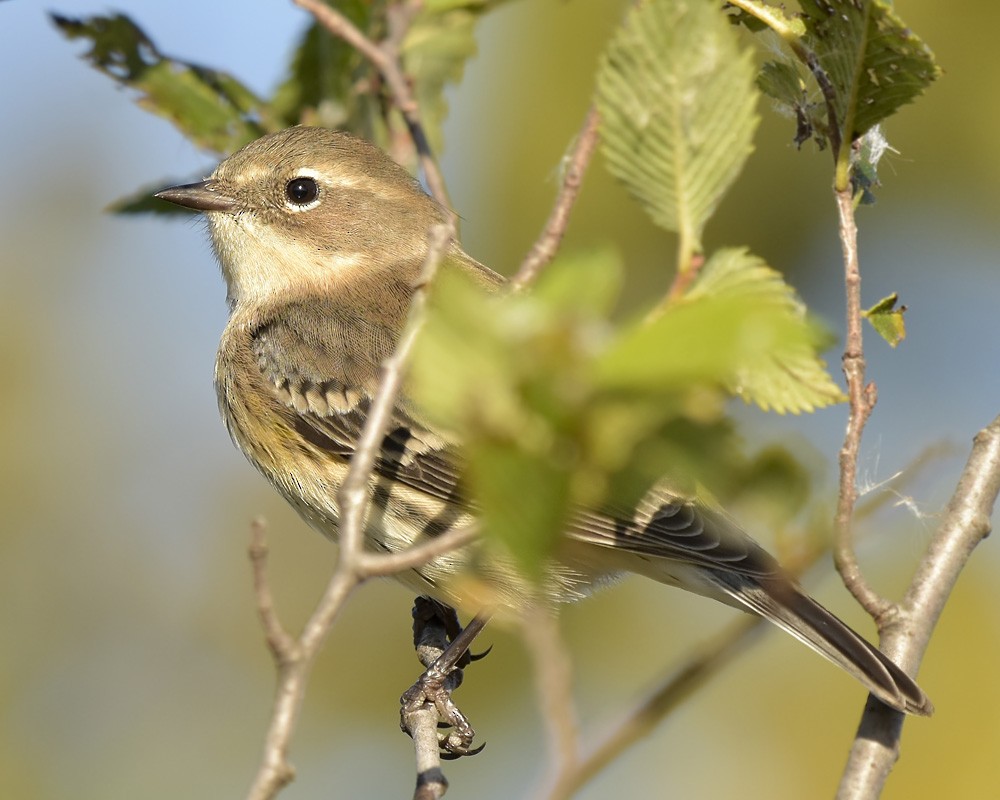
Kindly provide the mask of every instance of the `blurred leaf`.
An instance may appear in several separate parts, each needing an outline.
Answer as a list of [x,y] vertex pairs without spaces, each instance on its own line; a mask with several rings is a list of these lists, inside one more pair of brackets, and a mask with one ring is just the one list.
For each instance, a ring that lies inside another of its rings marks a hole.
[[698,281],[681,303],[674,304],[652,322],[639,324],[624,332],[596,363],[599,384],[624,389],[676,391],[687,383],[718,383],[764,409],[798,413],[840,401],[843,397],[815,353],[822,339],[819,330],[805,319],[805,309],[779,274],[743,250],[730,249],[717,252],[703,268]]
[[245,86],[228,74],[168,58],[160,54],[151,39],[125,15],[76,19],[51,14],[52,21],[68,39],[82,38],[91,42],[90,50],[84,56],[93,66],[119,83],[142,92],[137,104],[168,119],[198,146],[219,153],[229,153],[263,134],[261,101]]
[[570,471],[543,453],[528,453],[515,442],[480,438],[470,450],[470,475],[486,536],[499,540],[514,557],[525,576],[536,581],[543,576],[548,559],[552,554],[566,525],[570,510]]
[[770,445],[749,459],[735,475],[738,482],[731,494],[731,500],[736,500],[743,506],[752,505],[756,507],[754,515],[767,514],[775,527],[783,526],[804,509],[809,499],[811,484],[808,472],[786,449]]
[[834,90],[834,105],[844,147],[921,94],[939,75],[940,71],[930,50],[898,17],[888,0],[800,0],[807,32],[802,42],[815,56],[831,82]]
[[433,149],[438,153],[442,148],[442,125],[447,115],[447,105],[444,95],[445,86],[461,79],[466,61],[476,54],[477,47],[473,28],[482,14],[500,4],[501,0],[429,0],[414,20],[404,40],[401,53],[405,71],[413,81],[416,98],[420,106],[423,122]]
[[[271,113],[285,125],[308,124],[347,130],[370,139],[372,134],[368,120],[377,97],[370,92],[358,92],[358,82],[367,81],[369,85],[377,84],[370,64],[352,47],[339,38],[332,36],[314,21],[306,30],[295,50],[287,77],[277,89],[270,102]],[[374,14],[372,4],[361,0],[344,0],[337,4],[337,9],[362,31],[370,31]]]
[[681,234],[698,251],[705,222],[739,172],[752,148],[752,138],[759,120],[754,110],[757,96],[750,52],[740,48],[726,18],[710,2],[681,2],[677,0],[647,0],[632,7],[602,57],[597,77],[597,105],[601,115],[603,144],[610,171],[625,184],[658,225]]
[[435,285],[431,310],[410,368],[410,389],[418,407],[464,443],[470,468],[470,488],[483,514],[485,531],[509,549],[528,574],[537,575],[573,507],[614,507],[627,516],[633,504],[667,471],[676,490],[693,492],[700,481],[725,488],[738,485],[744,462],[725,412],[723,389],[748,362],[750,352],[769,367],[778,341],[805,337],[803,320],[788,313],[786,301],[762,302],[749,291],[729,291],[730,296],[709,296],[673,306],[654,323],[630,326],[618,335],[606,316],[613,302],[617,260],[609,253],[556,259],[531,291],[491,297],[452,270],[443,271]]
[[898,294],[892,293],[862,313],[868,320],[879,335],[894,348],[906,337],[906,332],[904,316],[907,306],[897,306]]
[[546,304],[563,312],[593,318],[606,319],[613,309],[621,291],[623,272],[619,256],[613,251],[606,249],[590,253],[576,253],[571,259],[572,268],[562,267],[542,272],[532,289],[532,294]]

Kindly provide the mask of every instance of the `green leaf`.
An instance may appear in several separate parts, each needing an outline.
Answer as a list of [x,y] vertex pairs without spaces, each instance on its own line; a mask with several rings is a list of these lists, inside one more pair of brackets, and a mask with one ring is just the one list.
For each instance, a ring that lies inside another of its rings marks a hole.
[[[409,391],[428,418],[457,435],[464,443],[470,468],[470,487],[482,513],[486,535],[497,537],[529,576],[536,576],[562,531],[569,507],[593,496],[592,468],[586,456],[586,411],[590,396],[584,367],[608,338],[608,324],[604,316],[618,277],[604,278],[603,272],[616,273],[617,260],[607,253],[586,257],[557,259],[536,284],[537,291],[488,296],[462,273],[447,266],[435,282],[430,311],[410,367]],[[600,292],[581,287],[592,281]]]
[[738,174],[752,148],[752,138],[759,120],[754,110],[757,97],[751,53],[738,47],[734,31],[715,5],[707,0],[644,0],[629,10],[622,26],[609,43],[598,69],[596,102],[601,115],[603,146],[610,170],[639,201],[658,225],[681,234],[699,251],[703,228],[719,201]]
[[[636,503],[666,473],[673,490],[693,494],[701,483],[729,495],[755,477],[724,414],[727,387],[750,363],[769,370],[788,341],[814,340],[815,330],[789,309],[789,289],[757,260],[737,251],[724,253],[709,276],[717,284],[691,300],[673,305],[653,323],[632,324],[617,334],[607,317],[617,281],[616,259],[609,253],[557,258],[530,291],[489,296],[448,263],[434,285],[430,311],[411,363],[408,390],[417,408],[462,443],[469,467],[469,488],[482,517],[486,536],[501,545],[529,577],[539,577],[558,542],[568,517],[579,506],[602,509],[627,519]],[[743,264],[745,275],[729,263],[734,261]]]
[[485,535],[501,542],[505,550],[512,555],[525,576],[537,582],[543,576],[547,563],[562,535],[570,512],[570,485],[571,471],[555,462],[544,453],[529,453],[512,441],[478,439],[470,449],[470,477]]
[[466,63],[477,51],[474,28],[481,15],[500,4],[501,0],[432,0],[426,3],[411,25],[404,40],[401,52],[405,72],[413,80],[416,97],[421,109],[424,126],[433,149],[439,153],[442,143],[442,126],[447,114],[447,105],[444,95],[445,86],[460,81]]
[[834,93],[834,103],[842,147],[847,148],[855,139],[917,97],[941,74],[930,48],[903,23],[887,0],[801,0],[807,32],[802,43],[812,52],[831,82]]
[[894,293],[884,298],[867,310],[862,312],[879,335],[894,348],[906,337],[906,330],[904,316],[907,306],[896,306],[898,300],[898,294]]
[[564,313],[578,315],[584,318],[606,319],[614,307],[621,291],[623,272],[622,264],[617,254],[609,248],[588,253],[577,253],[570,259],[561,260],[558,268],[544,270],[533,286],[531,293],[545,304]]
[[844,399],[815,352],[824,338],[818,329],[806,319],[804,307],[777,272],[743,250],[719,250],[704,266],[698,280],[682,301],[669,307],[654,321],[633,326],[596,361],[599,384],[620,389],[675,391],[692,382],[717,383],[766,410],[772,409],[780,413],[809,411]]
[[831,377],[817,351],[829,342],[829,335],[807,318],[805,306],[779,273],[759,258],[742,249],[725,249],[715,253],[703,269],[698,281],[688,294],[689,300],[704,296],[737,298],[775,315],[772,322],[781,333],[780,339],[771,347],[761,353],[762,359],[750,358],[747,363],[739,366],[730,390],[765,410],[772,409],[780,413],[810,411],[845,400],[844,396]]
[[162,56],[152,41],[137,25],[124,15],[104,16],[76,19],[51,14],[52,21],[68,39],[87,39],[92,47],[83,55],[94,67],[123,85],[141,92],[138,105],[168,119],[198,146],[219,153],[229,153],[264,133],[262,103],[248,88],[228,74]]
[[[371,92],[358,92],[358,85],[378,86],[372,67],[355,49],[339,38],[332,36],[317,22],[313,22],[306,30],[294,51],[287,78],[282,82],[270,102],[271,113],[285,125],[308,124],[347,130],[372,139],[370,116],[375,113],[379,98]],[[339,11],[362,31],[369,31],[374,22],[372,5],[361,0],[344,0],[337,5]]]

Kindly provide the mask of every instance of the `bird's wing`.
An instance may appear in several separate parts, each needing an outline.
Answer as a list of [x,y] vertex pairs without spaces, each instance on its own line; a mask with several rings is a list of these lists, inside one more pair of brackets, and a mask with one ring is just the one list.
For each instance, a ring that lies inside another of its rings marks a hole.
[[[253,334],[252,350],[266,383],[291,415],[295,431],[314,446],[346,461],[353,455],[361,437],[373,395],[378,386],[380,365],[391,353],[396,341],[390,327],[347,313],[339,306],[328,308],[320,301],[261,325]],[[375,474],[399,482],[432,497],[464,507],[470,505],[460,485],[463,466],[458,449],[415,418],[402,404],[397,403],[375,460]]]
[[[354,454],[378,380],[378,365],[391,351],[393,341],[390,332],[366,320],[319,307],[310,308],[309,316],[321,316],[330,333],[342,341],[324,344],[308,324],[293,326],[285,321],[264,325],[254,336],[254,351],[264,376],[282,402],[295,414],[296,430],[316,446],[345,459]],[[652,558],[662,558],[760,576],[774,575],[779,569],[775,561],[727,517],[658,487],[649,493],[636,509],[607,513],[582,510],[573,516],[567,533],[571,538],[598,546],[615,548]],[[460,447],[443,439],[398,403],[375,462],[375,473],[468,511],[472,505],[463,486],[465,463]],[[304,318],[302,313],[281,315],[283,320]],[[350,357],[343,352],[350,345]]]
[[764,578],[781,574],[781,569],[775,559],[725,514],[674,493],[659,484],[649,491],[634,510],[610,509],[609,513],[601,514],[585,511],[576,515],[569,534],[574,538],[597,546],[614,548],[649,558],[659,558],[734,572],[757,578]]

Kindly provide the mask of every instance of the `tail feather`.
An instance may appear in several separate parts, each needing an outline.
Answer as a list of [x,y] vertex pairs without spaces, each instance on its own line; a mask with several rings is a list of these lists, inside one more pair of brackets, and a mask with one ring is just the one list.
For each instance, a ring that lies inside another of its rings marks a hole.
[[855,677],[883,702],[900,711],[921,715],[930,715],[933,711],[933,704],[912,678],[879,650],[805,593],[792,582],[782,577],[756,579],[707,569],[703,574],[715,587],[737,603],[764,617]]

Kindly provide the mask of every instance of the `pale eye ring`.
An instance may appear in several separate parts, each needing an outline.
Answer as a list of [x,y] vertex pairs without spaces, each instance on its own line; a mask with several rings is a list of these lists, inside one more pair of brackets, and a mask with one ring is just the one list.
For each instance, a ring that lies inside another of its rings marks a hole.
[[319,187],[317,182],[314,178],[306,176],[299,176],[291,180],[286,184],[285,191],[286,197],[292,205],[302,207],[315,203],[319,195]]

